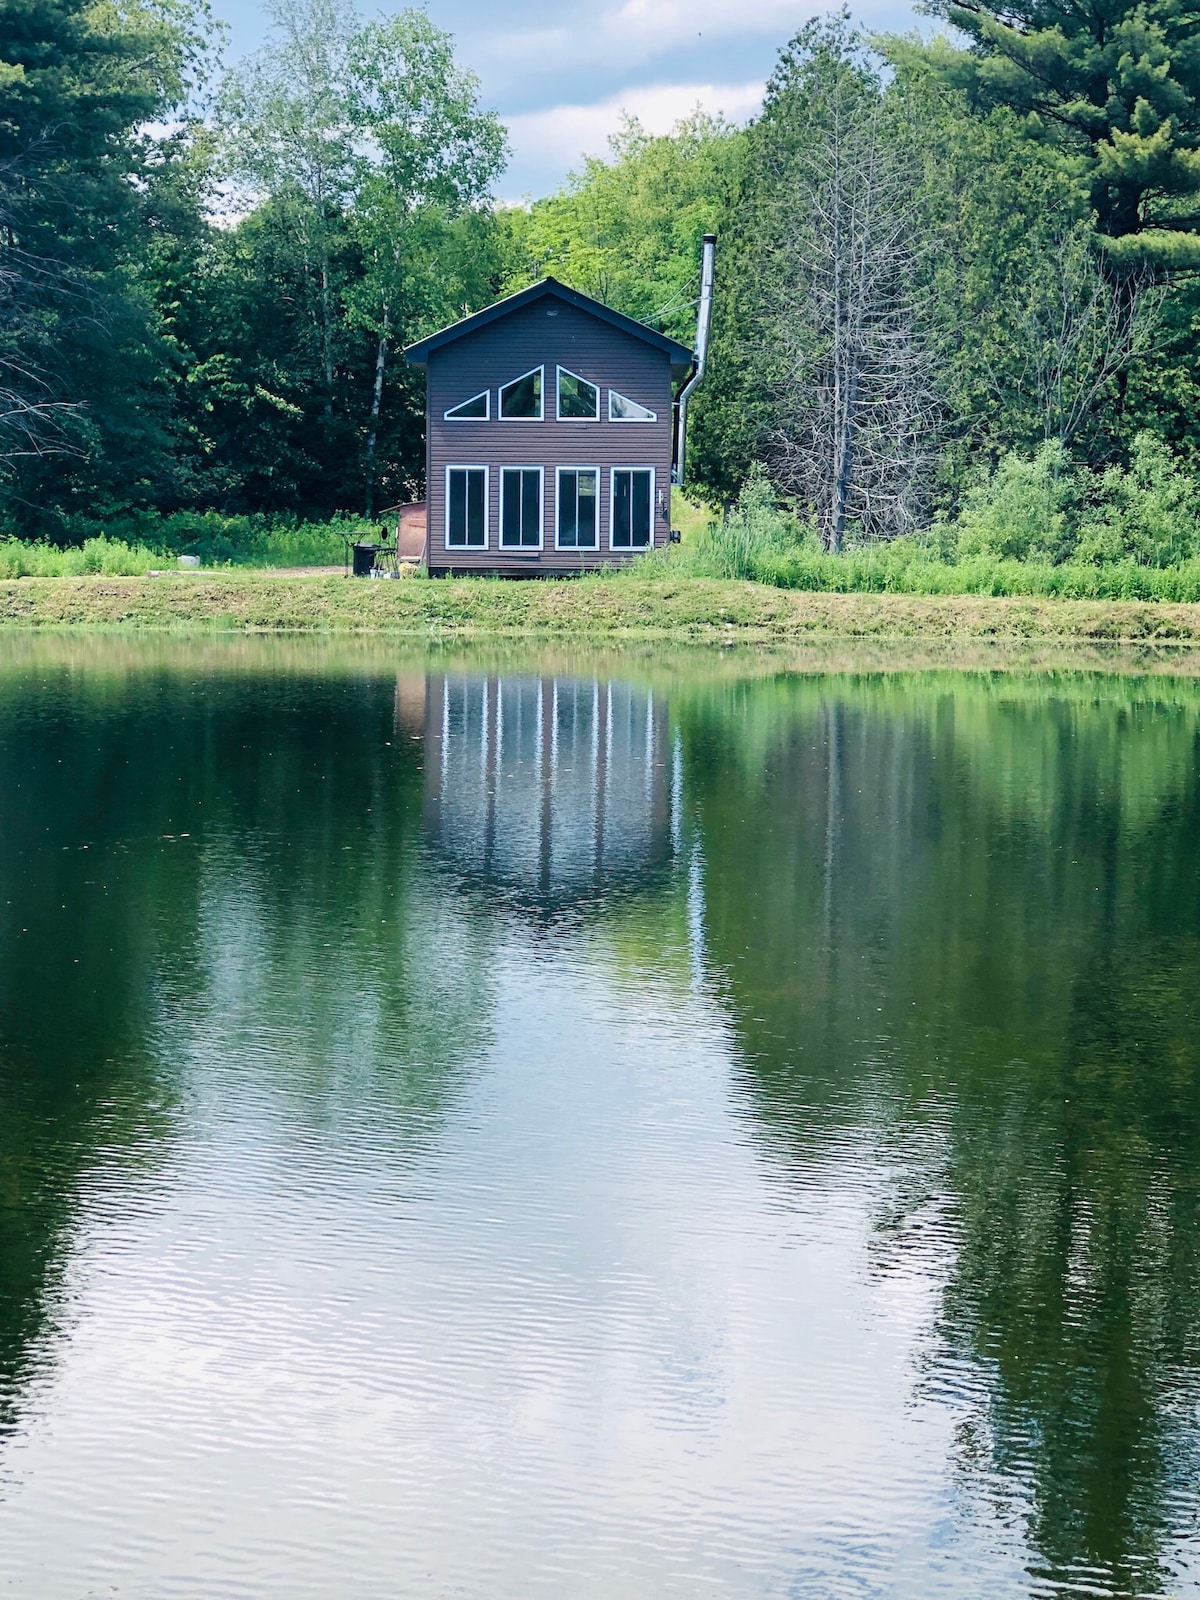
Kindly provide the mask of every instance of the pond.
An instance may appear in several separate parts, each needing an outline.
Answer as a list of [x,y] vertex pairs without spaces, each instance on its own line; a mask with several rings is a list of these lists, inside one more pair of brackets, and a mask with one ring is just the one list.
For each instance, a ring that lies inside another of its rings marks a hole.
[[9,638],[0,644],[0,1591],[38,1600],[466,1596],[481,1600],[1184,1595],[1200,1585],[1200,684],[1172,673],[821,670],[734,658],[426,658],[375,646]]

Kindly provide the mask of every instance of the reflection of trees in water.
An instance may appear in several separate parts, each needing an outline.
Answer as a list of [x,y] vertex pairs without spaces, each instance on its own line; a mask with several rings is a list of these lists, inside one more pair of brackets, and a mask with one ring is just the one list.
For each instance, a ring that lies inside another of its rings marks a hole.
[[791,680],[681,689],[671,704],[683,759],[673,772],[664,695],[604,680],[460,673],[401,679],[136,679],[92,705],[85,680],[53,679],[0,709],[0,1406],[12,1405],[55,1316],[56,1279],[76,1222],[81,1184],[108,1164],[155,1163],[177,1131],[181,1079],[209,1049],[228,1071],[253,1073],[293,1122],[335,1122],[369,1101],[405,1161],[441,1119],[486,1035],[498,900],[541,916],[587,912],[640,971],[692,944],[723,987],[743,1056],[742,1091],[798,1175],[849,1131],[893,1141],[929,1128],[879,1228],[881,1271],[918,1246],[912,1220],[931,1193],[942,1209],[946,1288],[930,1382],[953,1386],[957,1358],[983,1376],[961,1437],[964,1473],[980,1443],[990,1492],[1012,1482],[1029,1504],[1029,1541],[1051,1574],[1152,1591],[1194,1494],[1200,1285],[1200,869],[1196,699],[1166,686],[973,680]]
[[1029,1540],[1051,1589],[1076,1581],[1124,1592],[1161,1589],[1172,1535],[1195,1525],[1200,1345],[1200,810],[1195,769],[1200,702],[1192,690],[1145,686],[957,681],[952,695],[938,681],[793,681],[695,694],[679,706],[694,817],[703,839],[708,950],[743,1049],[747,1089],[765,1126],[812,1162],[854,1126],[895,1144],[897,1124],[913,1129],[912,1158],[880,1237],[880,1262],[916,1247],[939,1187],[950,1219],[941,1239],[948,1278],[931,1383],[954,1391],[959,1357],[986,1378],[958,1394],[986,1396],[962,1432],[964,1471],[982,1444],[989,1492],[1029,1496]]
[[[665,704],[641,688],[567,678],[403,676],[399,679],[135,675],[121,679],[48,671],[34,691],[0,682],[0,1246],[0,1424],[11,1411],[59,1316],[58,1285],[79,1217],[81,1187],[100,1171],[160,1163],[181,1125],[183,1096],[202,1075],[244,1088],[279,1108],[278,1132],[373,1117],[372,1138],[400,1158],[427,1146],[470,1062],[484,1045],[491,1002],[496,890],[553,913],[627,887],[624,916],[609,921],[616,951],[661,950],[662,916],[636,917],[640,889],[669,856]],[[481,895],[446,894],[444,877],[427,872],[429,846]]]
[[429,1132],[487,1019],[486,930],[471,926],[418,883],[422,780],[420,748],[395,736],[392,681],[138,679],[91,701],[88,681],[63,674],[3,703],[0,718],[0,1403],[2,1422],[57,1318],[56,1286],[78,1217],[82,1183],[99,1170],[161,1161],[202,1019],[217,1045],[244,1050],[245,1070],[260,1073],[295,1115],[331,1117],[370,1084],[374,1103],[403,1143],[411,1119]]

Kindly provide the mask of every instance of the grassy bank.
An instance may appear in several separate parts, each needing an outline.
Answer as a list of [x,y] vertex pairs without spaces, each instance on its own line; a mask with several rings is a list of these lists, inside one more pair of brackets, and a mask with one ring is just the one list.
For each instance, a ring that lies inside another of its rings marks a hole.
[[426,639],[516,638],[794,644],[815,638],[961,640],[1006,642],[1063,641],[1200,645],[1200,604],[883,594],[802,593],[742,581],[621,575],[566,581],[514,582],[471,580],[376,582],[330,576],[288,577],[247,571],[142,578],[31,578],[0,583],[0,625],[19,628],[77,627],[192,632],[387,634]]

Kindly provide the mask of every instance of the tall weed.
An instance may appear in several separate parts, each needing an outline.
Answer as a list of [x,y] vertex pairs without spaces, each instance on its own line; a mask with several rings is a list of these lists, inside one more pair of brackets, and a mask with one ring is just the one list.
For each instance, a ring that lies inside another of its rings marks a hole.
[[260,567],[341,565],[345,556],[346,540],[369,537],[377,531],[376,525],[349,518],[326,523],[297,523],[260,516],[225,516],[216,512],[184,513],[157,516],[147,515],[107,519],[102,523],[76,521],[63,527],[63,544],[29,543],[0,534],[0,577],[81,575],[86,573],[137,574],[174,564],[179,554],[196,555],[205,567],[226,566]]

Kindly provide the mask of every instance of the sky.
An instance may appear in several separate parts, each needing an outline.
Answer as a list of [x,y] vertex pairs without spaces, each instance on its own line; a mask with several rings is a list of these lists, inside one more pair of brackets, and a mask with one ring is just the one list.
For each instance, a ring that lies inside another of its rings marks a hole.
[[[698,104],[740,122],[754,115],[780,47],[814,14],[833,5],[793,0],[427,0],[431,20],[455,36],[459,61],[480,76],[483,102],[498,111],[509,130],[514,157],[499,186],[502,199],[536,198],[553,191],[584,154],[602,154],[623,109],[639,117],[651,133],[665,132]],[[232,63],[258,48],[268,36],[269,22],[262,0],[216,0],[214,8],[230,28],[224,58]],[[907,30],[918,22],[909,0],[858,0],[853,9],[856,22],[865,29]],[[358,0],[363,15],[393,13],[399,6]]]

